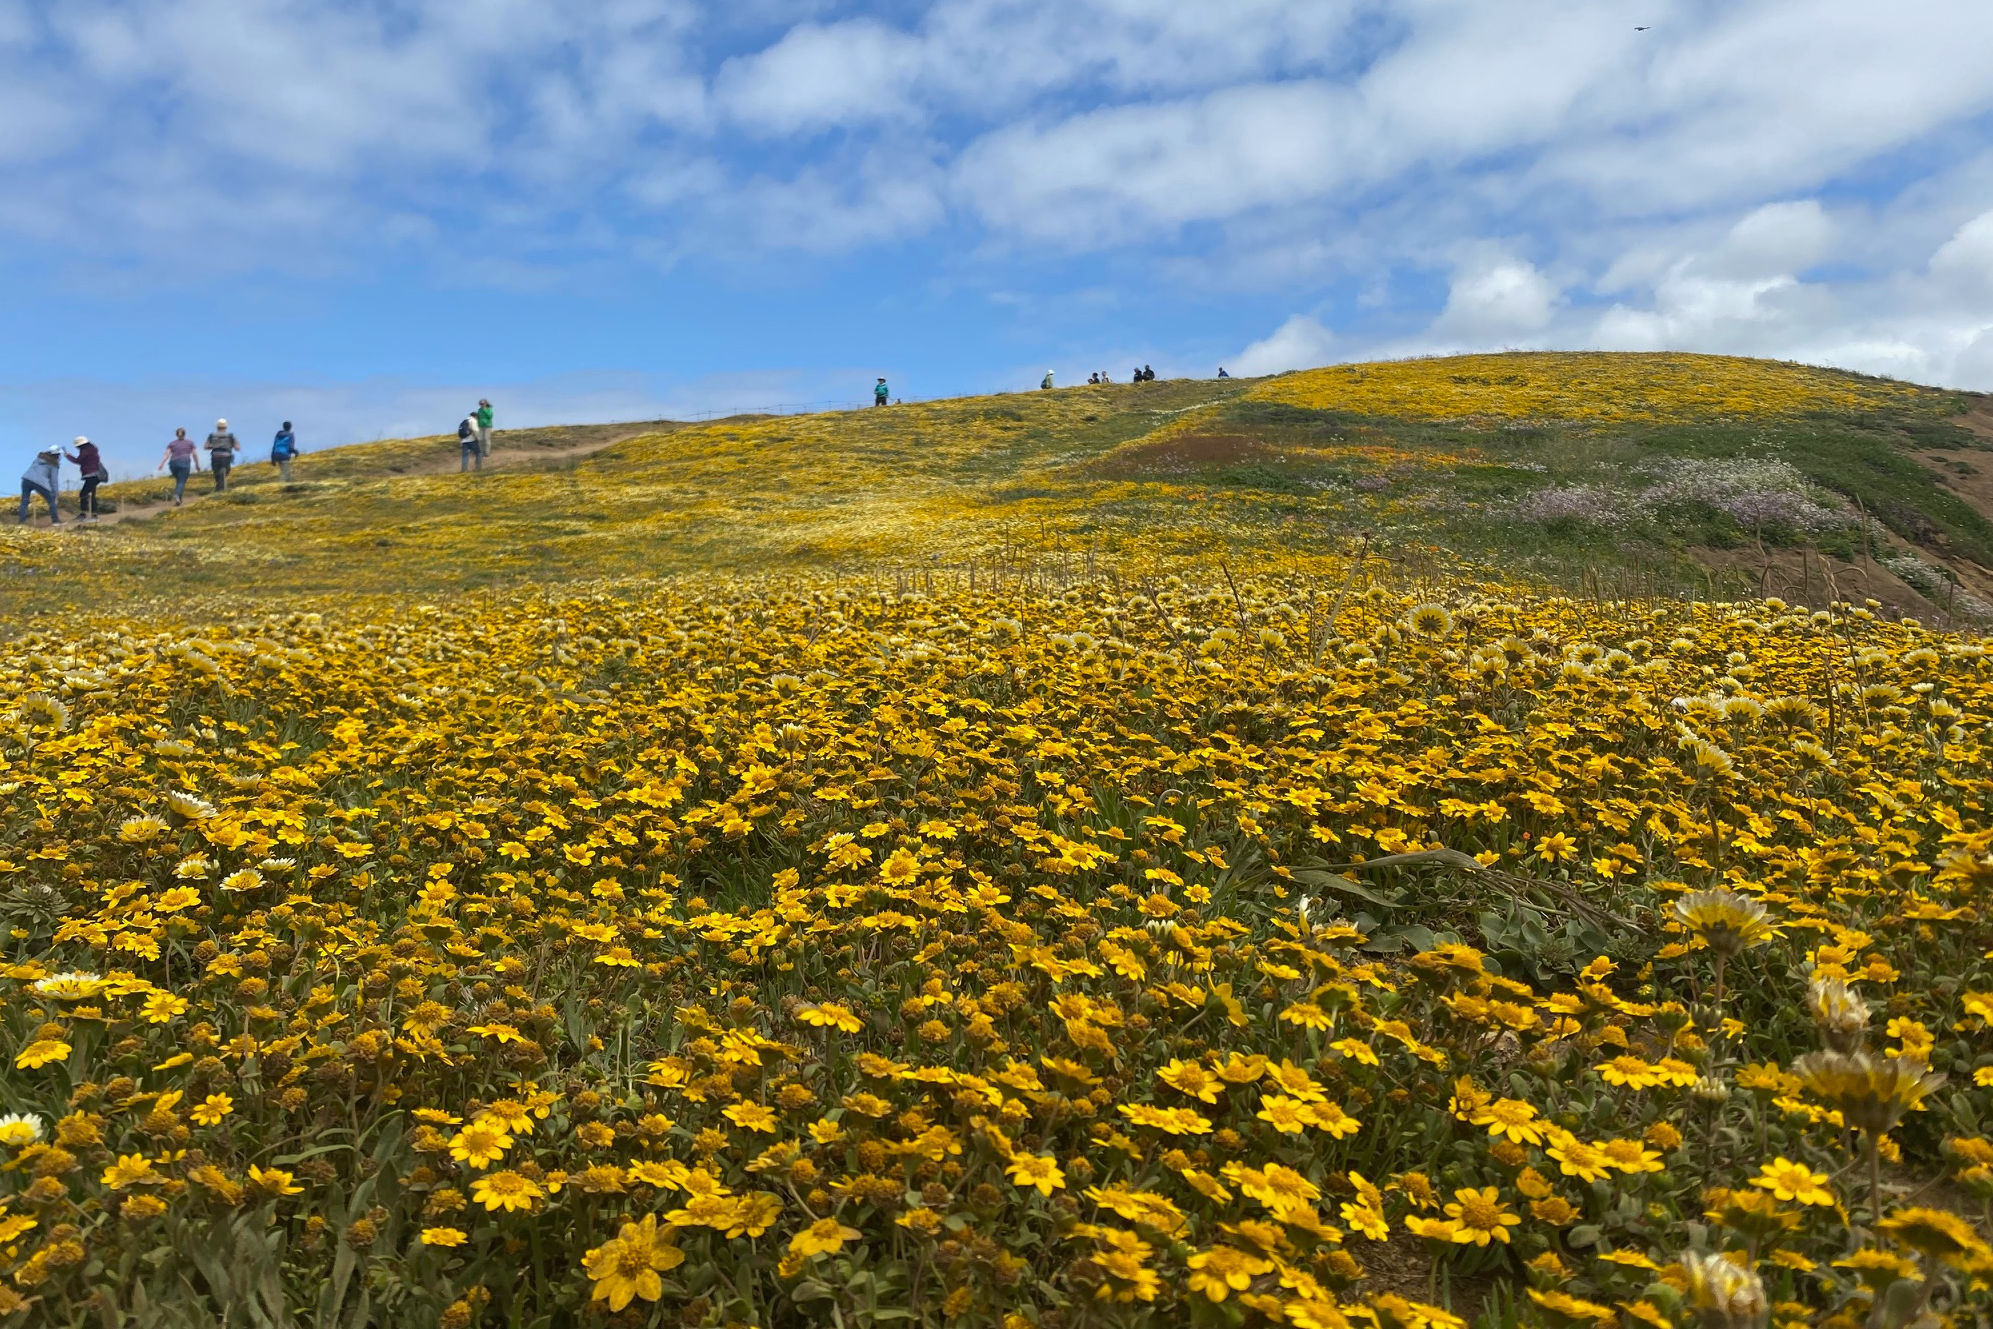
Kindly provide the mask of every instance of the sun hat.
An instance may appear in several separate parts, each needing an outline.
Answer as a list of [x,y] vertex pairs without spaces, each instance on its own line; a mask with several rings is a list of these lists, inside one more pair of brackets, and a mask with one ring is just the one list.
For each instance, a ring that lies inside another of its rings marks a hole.
[[80,447],[89,443],[90,441],[87,436],[78,435],[74,441],[74,446]]
[[226,419],[218,419],[216,423],[216,429],[225,429],[228,427],[228,423]]

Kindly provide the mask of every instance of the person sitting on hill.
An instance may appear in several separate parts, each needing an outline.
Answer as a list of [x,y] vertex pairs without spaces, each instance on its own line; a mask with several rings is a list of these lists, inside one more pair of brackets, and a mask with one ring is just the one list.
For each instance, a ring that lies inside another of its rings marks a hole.
[[1152,367],[1145,364],[1142,371],[1142,381],[1149,382],[1154,382],[1156,379],[1156,374]]
[[1088,381],[1089,385],[1099,386],[1100,382],[1100,376],[1098,372],[1093,372],[1090,376]]
[[61,524],[56,497],[59,486],[59,467],[62,454],[59,449],[52,448],[39,451],[34,461],[22,475],[19,523],[25,524],[28,519],[32,497],[38,494],[46,500],[52,526]]
[[1221,379],[1228,379],[1230,376],[1224,367],[1220,366],[1217,373],[1217,377]]
[[1051,390],[1054,386],[1054,375],[1053,371],[1049,370],[1045,374],[1040,385],[1041,390]]
[[68,460],[77,465],[81,474],[81,484],[79,492],[79,520],[98,520],[96,492],[100,484],[108,481],[109,475],[103,464],[99,450],[86,436],[77,436],[74,445],[77,452],[64,454]]

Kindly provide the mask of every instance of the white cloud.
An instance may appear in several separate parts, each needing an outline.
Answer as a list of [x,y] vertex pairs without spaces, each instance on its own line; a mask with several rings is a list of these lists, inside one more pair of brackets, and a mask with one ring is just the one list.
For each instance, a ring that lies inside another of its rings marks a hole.
[[1745,280],[1805,271],[1831,252],[1836,235],[1835,225],[1817,199],[1808,199],[1764,205],[1738,221],[1718,248],[1699,265],[1711,276]]
[[737,233],[742,241],[771,247],[835,253],[924,231],[939,222],[943,209],[934,172],[912,153],[896,158],[884,153],[870,153],[854,160],[809,169],[788,179],[751,179],[728,191],[721,206],[736,217]]
[[1531,263],[1495,252],[1479,253],[1460,264],[1453,277],[1447,302],[1433,326],[1433,336],[1476,345],[1512,345],[1541,333],[1550,325],[1563,295],[1558,286]]
[[1468,245],[1455,263],[1445,306],[1420,333],[1409,337],[1378,337],[1351,330],[1331,331],[1301,314],[1252,350],[1277,347],[1267,366],[1285,368],[1330,359],[1341,361],[1523,346],[1725,352],[1840,366],[1922,382],[1993,391],[1993,209],[1938,228],[1942,238],[1923,252],[1851,276],[1846,266],[1872,255],[1874,233],[1928,229],[1921,199],[1868,214],[1834,213],[1810,197],[1753,207],[1725,225],[1700,225],[1671,242],[1662,233],[1644,233],[1620,256],[1604,260],[1605,274],[1592,288],[1617,296],[1608,304],[1566,297],[1552,277],[1492,244]]
[[1270,335],[1247,346],[1236,358],[1234,373],[1244,376],[1272,374],[1319,366],[1330,362],[1334,358],[1335,335],[1318,320],[1307,315],[1295,314]]
[[1879,216],[1860,228],[1848,227],[1810,198],[1754,208],[1718,239],[1667,254],[1649,246],[1633,261],[1613,265],[1621,298],[1605,309],[1571,307],[1553,319],[1544,336],[1554,344],[1630,350],[1679,349],[1725,352],[1831,364],[1916,380],[1972,388],[1993,388],[1993,211],[1964,222],[1926,259],[1853,277],[1808,278],[1809,268],[1859,258],[1861,233],[1869,225],[1890,226],[1892,218]]
[[783,134],[818,131],[858,123],[909,116],[915,111],[907,88],[922,64],[922,44],[916,39],[872,20],[856,20],[825,26],[806,24],[791,29],[777,44],[753,56],[730,61],[715,80],[718,99],[733,118],[757,131]]
[[1131,233],[1229,217],[1250,210],[1306,198],[1318,192],[1332,176],[1337,147],[1336,122],[1346,111],[1343,97],[1325,84],[1305,82],[1230,89],[1195,101],[1093,112],[1045,129],[1022,127],[999,132],[970,147],[961,160],[957,176],[964,196],[986,220],[1002,230],[1087,244],[1111,243]]
[[[770,0],[721,12],[692,0],[619,0],[555,8],[530,0],[400,0],[391,7],[308,0],[247,7],[230,0],[66,0],[41,15],[0,5],[0,194],[30,197],[9,209],[13,227],[81,247],[285,265],[331,241],[368,244],[382,212],[429,212],[450,235],[535,249],[573,213],[615,193],[649,200],[674,252],[731,244],[740,232],[725,194],[747,180],[757,200],[793,215],[819,205],[824,162],[792,158],[829,128],[864,136],[855,151],[912,149],[953,178],[947,195],[995,236],[1081,247],[1180,242],[1184,228],[1319,213],[1319,225],[1358,227],[1415,191],[1426,213],[1479,212],[1557,228],[1556,216],[1665,214],[1692,227],[1698,213],[1814,190],[1827,175],[1993,107],[1993,10],[1942,0],[1735,0],[1648,0],[1649,33],[1590,0],[1496,7],[1467,0],[1243,0],[1221,7],[1115,0],[936,0],[904,27],[819,0]],[[201,184],[233,194],[231,240],[219,246],[151,221],[116,200],[178,198]],[[893,226],[833,224],[821,232],[857,246],[949,221],[947,208],[895,206]],[[93,146],[30,178],[4,163],[74,141]],[[791,25],[757,48],[716,61],[711,46],[765,23]],[[660,158],[709,183],[696,190],[655,187]],[[786,145],[742,154],[728,125]],[[791,230],[804,247],[823,247],[816,230]],[[456,207],[488,193],[509,207]]]
[[231,268],[313,278],[409,263],[472,285],[560,285],[564,273],[798,252],[802,261],[945,235],[950,257],[908,274],[957,287],[1070,285],[1074,256],[1093,266],[1081,284],[1181,287],[1217,301],[1247,285],[1292,291],[1296,318],[1247,349],[1244,369],[1327,357],[1329,293],[1360,288],[1375,338],[1340,329],[1332,350],[1530,344],[1685,346],[1831,358],[1952,381],[1993,380],[1993,159],[1983,126],[1993,109],[1993,6],[1931,0],[1642,0],[1639,34],[1624,7],[1572,0],[1496,6],[1477,0],[1240,0],[1221,6],[1133,0],[936,0],[920,6],[826,0],[604,0],[564,7],[533,0],[71,0],[39,6],[0,0],[0,240],[42,270],[75,256],[133,286],[188,282]]
[[1988,327],[1980,332],[1958,352],[1954,362],[1953,377],[1957,383],[1983,391],[1993,391],[1993,327]]
[[1930,274],[1935,281],[1951,284],[1956,293],[1962,297],[1993,301],[1993,209],[1967,222],[1935,252],[1930,263]]

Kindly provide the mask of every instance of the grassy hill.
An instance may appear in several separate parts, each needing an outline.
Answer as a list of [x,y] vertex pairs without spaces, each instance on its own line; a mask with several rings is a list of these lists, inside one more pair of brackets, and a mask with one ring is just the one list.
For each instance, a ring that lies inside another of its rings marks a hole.
[[501,434],[501,470],[458,476],[453,439],[366,445],[307,458],[289,487],[252,465],[231,495],[88,530],[0,535],[0,1326],[799,1329],[827,1324],[956,1329],[1439,1329],[1984,1323],[1993,1300],[1993,656],[1963,624],[1987,553],[1982,402],[1852,375],[1712,357],[1525,355],[1344,367],[1261,380],[1074,389],[830,415]]
[[[1360,534],[1383,556],[1429,560],[1434,546],[1463,561],[1573,586],[1587,577],[1653,589],[1714,588],[1706,569],[1721,568],[1732,582],[1786,575],[1794,550],[1818,549],[1857,592],[1908,605],[1949,597],[1960,567],[1972,592],[1993,560],[1993,527],[1968,495],[1993,442],[1959,422],[1974,403],[1961,396],[1841,373],[1716,356],[1514,354],[1330,368],[1267,379],[1086,387],[832,414],[665,425],[588,456],[574,453],[612,429],[501,432],[500,450],[523,460],[502,473],[457,477],[454,439],[355,445],[306,458],[288,489],[266,467],[244,466],[231,495],[152,520],[89,532],[92,576],[0,583],[0,605],[203,591],[443,590],[598,575],[895,566],[929,571],[1030,552],[1143,560],[1313,558],[1344,553]],[[13,542],[19,566],[55,567],[47,542]],[[163,489],[115,486],[114,499],[145,502]]]

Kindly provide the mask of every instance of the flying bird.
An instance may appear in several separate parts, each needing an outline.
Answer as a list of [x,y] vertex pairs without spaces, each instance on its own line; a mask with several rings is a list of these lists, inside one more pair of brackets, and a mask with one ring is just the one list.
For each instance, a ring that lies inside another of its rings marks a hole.
[[1650,30],[1650,26],[1639,26],[1637,25],[1634,30],[1638,32],[1642,32]]

